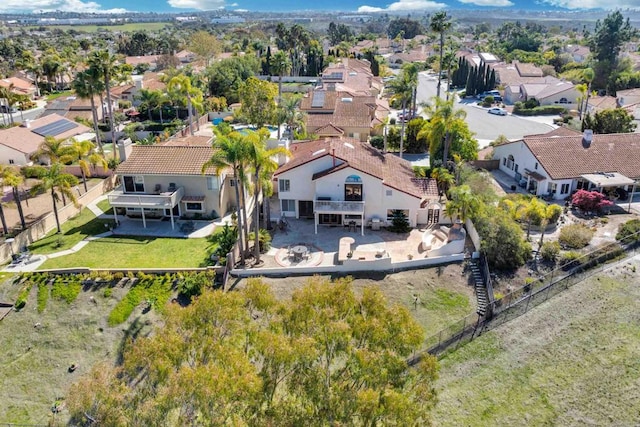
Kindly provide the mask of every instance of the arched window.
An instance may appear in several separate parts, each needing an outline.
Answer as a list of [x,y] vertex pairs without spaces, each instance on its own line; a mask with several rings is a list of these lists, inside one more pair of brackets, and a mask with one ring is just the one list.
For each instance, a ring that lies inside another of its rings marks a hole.
[[560,105],[561,104],[567,104],[569,103],[567,98],[563,97],[559,100]]
[[513,160],[515,160],[513,155],[509,155],[507,159],[507,165],[506,163],[507,168],[511,169],[512,170],[514,169],[514,165],[515,161]]
[[351,175],[346,178],[345,183],[345,201],[362,201],[362,181],[360,177],[356,175]]

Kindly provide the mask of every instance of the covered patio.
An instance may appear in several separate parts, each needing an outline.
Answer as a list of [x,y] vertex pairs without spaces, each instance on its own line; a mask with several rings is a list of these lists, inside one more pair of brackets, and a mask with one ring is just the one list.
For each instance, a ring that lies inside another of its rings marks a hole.
[[[117,212],[117,208],[123,208],[133,210],[140,213],[143,225],[143,228],[147,228],[147,219],[168,216],[171,223],[172,230],[175,230],[175,218],[179,216],[179,204],[182,200],[184,196],[184,187],[179,187],[173,191],[163,192],[156,194],[132,193],[125,193],[121,186],[108,194],[108,200],[113,209],[116,225],[120,222]],[[176,206],[178,206],[178,214],[174,217]]]

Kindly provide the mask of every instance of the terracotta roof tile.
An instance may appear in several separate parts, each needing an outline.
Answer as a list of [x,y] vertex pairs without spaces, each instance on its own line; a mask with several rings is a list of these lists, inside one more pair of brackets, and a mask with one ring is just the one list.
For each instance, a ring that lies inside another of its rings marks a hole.
[[161,145],[168,146],[189,146],[212,147],[212,136],[206,136],[192,135],[194,136],[189,136],[171,139],[167,141]]
[[[142,146],[134,145],[130,154],[127,159],[117,167],[116,173],[121,174],[176,175],[202,175],[202,166],[211,158],[213,151],[212,147],[194,146],[174,146],[160,145]],[[215,175],[215,170],[211,169],[206,171],[206,175]]]
[[438,196],[437,186],[435,180],[429,179],[416,179],[411,163],[392,154],[383,154],[378,150],[372,147],[368,143],[349,138],[328,138],[322,140],[293,144],[290,149],[293,155],[290,161],[278,169],[274,175],[278,175],[292,169],[326,156],[334,155],[338,163],[333,167],[315,174],[314,179],[320,178],[343,168],[343,163],[357,170],[380,179],[386,186],[419,198]]
[[582,135],[564,136],[527,136],[523,140],[553,180],[577,178],[583,174],[598,172],[617,172],[631,178],[640,178],[640,134],[632,133],[625,134],[602,134],[594,135],[590,145],[583,144]]

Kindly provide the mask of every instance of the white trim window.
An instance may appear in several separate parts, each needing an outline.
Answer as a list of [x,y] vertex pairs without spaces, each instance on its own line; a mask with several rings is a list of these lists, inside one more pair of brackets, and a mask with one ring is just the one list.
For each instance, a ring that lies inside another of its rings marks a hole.
[[187,201],[189,202],[184,202],[186,212],[203,212],[204,210],[204,206],[203,202],[197,201]]
[[561,189],[560,194],[568,194],[570,190],[570,184],[566,183],[561,185]]
[[207,190],[212,191],[220,190],[219,189],[219,184],[218,177],[216,176],[210,176],[206,178],[207,180]]
[[281,202],[281,212],[295,213],[296,207],[296,201],[294,200],[286,199],[282,199]]
[[290,180],[288,179],[280,179],[278,180],[279,184],[279,192],[289,192],[290,190]]

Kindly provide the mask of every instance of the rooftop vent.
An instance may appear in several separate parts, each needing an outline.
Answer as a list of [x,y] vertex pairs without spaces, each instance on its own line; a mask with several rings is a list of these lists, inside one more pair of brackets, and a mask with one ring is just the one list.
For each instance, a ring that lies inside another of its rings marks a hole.
[[593,130],[587,129],[583,132],[582,143],[584,148],[589,148],[592,142],[593,136]]
[[353,100],[354,99],[349,97],[348,97],[341,98],[341,101],[347,103],[351,103]]

